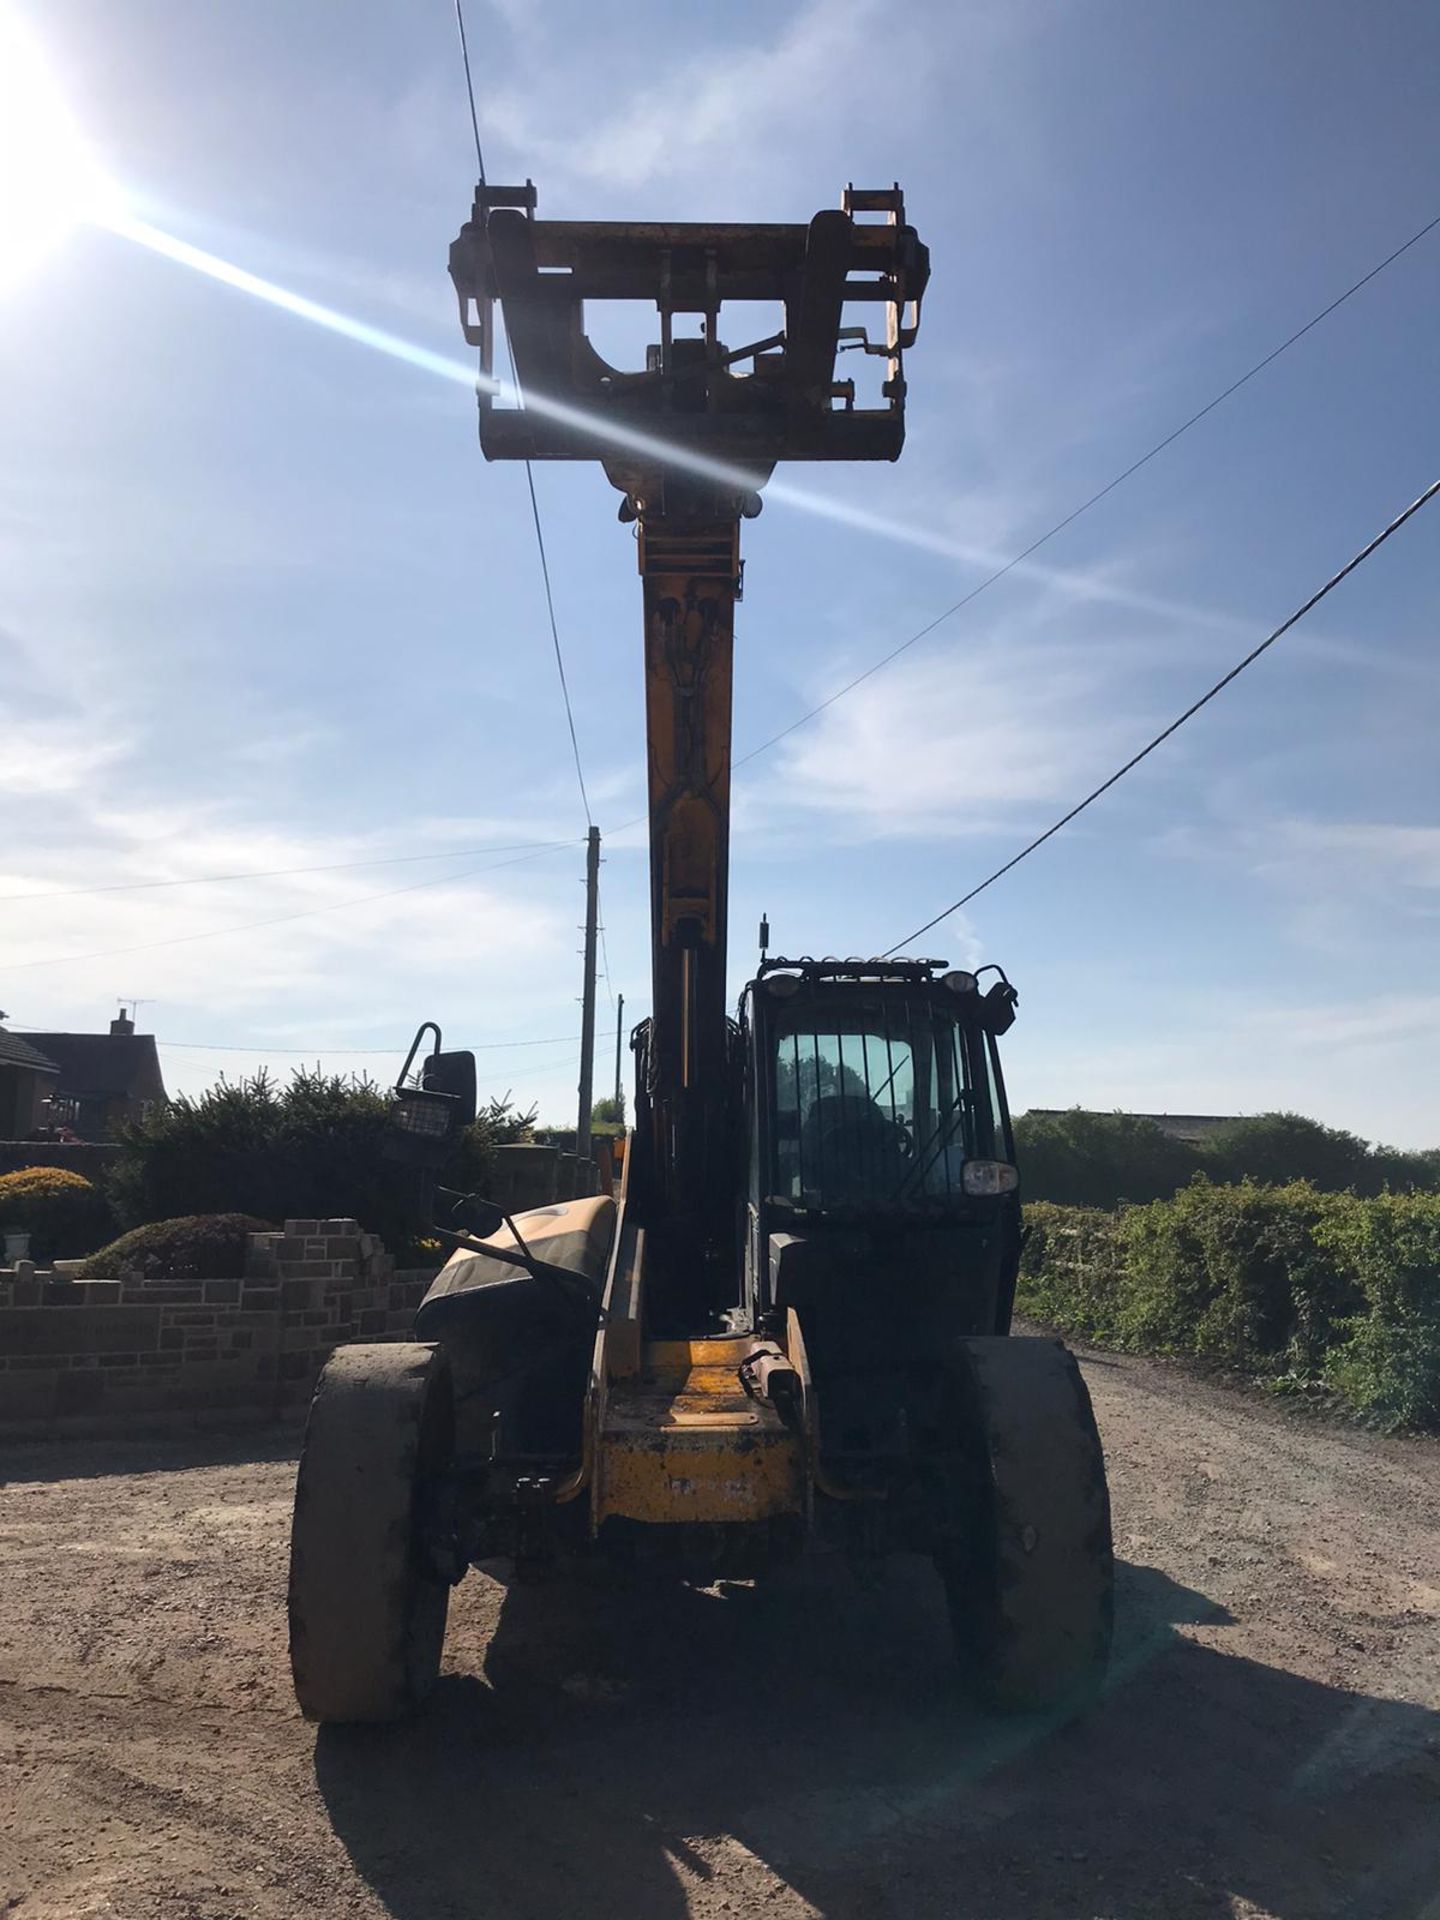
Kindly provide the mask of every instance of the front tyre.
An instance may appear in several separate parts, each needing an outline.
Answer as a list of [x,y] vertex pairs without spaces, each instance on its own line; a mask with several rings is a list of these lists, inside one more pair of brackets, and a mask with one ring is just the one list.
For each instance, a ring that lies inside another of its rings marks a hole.
[[1058,1340],[1012,1337],[967,1338],[957,1379],[975,1492],[967,1528],[936,1560],[946,1587],[958,1658],[981,1702],[1003,1711],[1074,1710],[1088,1705],[1100,1688],[1108,1662],[1113,1622],[1113,1548],[1104,1456],[1087,1389],[1073,1354]]
[[453,1407],[448,1365],[438,1346],[406,1343],[339,1348],[322,1371],[310,1409],[298,1471],[292,1529],[288,1600],[290,1653],[296,1698],[307,1719],[323,1722],[372,1722],[398,1719],[419,1706],[438,1676],[448,1607],[448,1584],[426,1561],[419,1535],[419,1506],[428,1483],[448,1467],[453,1447]]

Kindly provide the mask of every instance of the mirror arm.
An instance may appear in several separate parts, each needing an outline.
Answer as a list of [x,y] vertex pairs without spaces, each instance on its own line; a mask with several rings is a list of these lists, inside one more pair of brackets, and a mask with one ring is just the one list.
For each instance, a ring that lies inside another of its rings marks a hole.
[[[498,1260],[506,1259],[506,1254],[489,1243],[463,1230],[446,1227],[432,1220],[423,1223],[429,1233],[457,1248],[487,1255]],[[528,1266],[530,1262],[517,1258],[512,1264]]]
[[436,1226],[434,1215],[435,1207],[436,1180],[435,1169],[431,1166],[421,1166],[420,1171],[419,1212],[420,1224],[428,1231],[441,1231]]
[[515,1220],[511,1214],[505,1212],[503,1216],[505,1224],[509,1229],[526,1263],[532,1266],[548,1264],[537,1260],[519,1231]]
[[422,1040],[427,1032],[434,1034],[434,1043],[432,1049],[432,1057],[441,1051],[443,1043],[440,1026],[432,1021],[426,1021],[418,1028],[396,1082],[396,1093],[402,1091],[404,1087]]
[[[426,1170],[426,1186],[422,1196],[422,1203],[427,1209],[425,1224],[433,1224],[433,1206],[435,1195],[441,1195],[462,1204],[476,1198],[477,1196],[435,1186],[433,1170]],[[497,1205],[496,1209],[503,1223],[510,1231],[526,1263],[533,1263],[536,1259],[524,1239],[512,1214]],[[470,1244],[486,1247],[487,1251],[495,1251],[483,1237],[467,1233],[465,1237]],[[436,1231],[454,1233],[453,1229],[437,1227]],[[459,1212],[458,1204],[454,1211]]]

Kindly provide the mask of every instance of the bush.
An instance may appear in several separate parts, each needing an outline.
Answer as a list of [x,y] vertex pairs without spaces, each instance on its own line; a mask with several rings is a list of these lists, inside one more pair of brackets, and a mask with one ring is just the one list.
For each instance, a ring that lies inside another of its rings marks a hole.
[[1116,1281],[1122,1258],[1115,1215],[1099,1210],[1036,1202],[1025,1205],[1025,1237],[1022,1249],[1017,1304],[1023,1313],[1077,1336],[1111,1346],[1121,1343],[1116,1313],[1121,1294]]
[[271,1229],[267,1222],[241,1213],[200,1214],[149,1223],[123,1234],[85,1262],[78,1279],[114,1279],[133,1271],[154,1279],[232,1278],[243,1274],[248,1234]]
[[1440,1194],[1385,1195],[1332,1215],[1319,1228],[1319,1237],[1354,1274],[1365,1299],[1364,1311],[1354,1316],[1327,1362],[1326,1375],[1351,1405],[1383,1425],[1440,1428]]
[[[242,1213],[278,1222],[290,1217],[354,1217],[402,1260],[417,1249],[422,1230],[419,1214],[420,1181],[415,1168],[388,1159],[383,1151],[389,1095],[373,1082],[301,1070],[283,1087],[263,1072],[234,1084],[223,1080],[197,1098],[182,1096],[121,1131],[109,1183],[118,1218],[126,1226],[198,1213]],[[494,1147],[524,1131],[531,1117],[514,1113],[508,1100],[494,1100],[460,1139],[439,1183],[466,1191],[485,1189]]]
[[1357,1311],[1362,1301],[1353,1280],[1317,1241],[1316,1228],[1329,1212],[1348,1203],[1299,1181],[1283,1188],[1246,1183],[1222,1188],[1200,1178],[1169,1201],[1124,1211],[1117,1224],[1127,1278],[1117,1319],[1125,1343],[1141,1349],[1190,1354],[1252,1371],[1284,1370],[1309,1375],[1318,1368],[1341,1320]]
[[64,1168],[32,1167],[0,1176],[0,1230],[27,1231],[32,1235],[31,1255],[38,1263],[83,1256],[102,1243],[114,1225],[104,1195],[89,1179]]
[[1031,1204],[1016,1301],[1020,1311],[1066,1332],[1120,1349],[1200,1357],[1285,1384],[1326,1382],[1354,1410],[1384,1425],[1440,1428],[1440,1196],[1429,1194],[1333,1195],[1299,1181],[1286,1187],[1214,1186],[1201,1178],[1172,1199],[1113,1213]]

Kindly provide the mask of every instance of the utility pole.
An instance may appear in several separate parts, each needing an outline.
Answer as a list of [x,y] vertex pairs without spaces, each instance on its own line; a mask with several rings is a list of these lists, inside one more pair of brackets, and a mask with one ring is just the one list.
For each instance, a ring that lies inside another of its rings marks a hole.
[[576,1155],[583,1159],[590,1158],[592,1146],[593,1069],[595,1036],[598,893],[600,854],[600,830],[592,824],[589,830],[587,843],[584,981],[582,1004],[582,1045],[579,1086],[579,1106]]
[[617,1015],[615,1065],[615,1081],[614,1096],[617,1121],[623,1119],[622,1044],[624,997],[622,993],[617,996]]

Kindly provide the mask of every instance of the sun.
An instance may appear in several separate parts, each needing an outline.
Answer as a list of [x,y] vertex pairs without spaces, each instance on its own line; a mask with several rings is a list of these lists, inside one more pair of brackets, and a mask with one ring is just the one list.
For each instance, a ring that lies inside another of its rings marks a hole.
[[119,193],[102,169],[76,123],[40,47],[6,0],[0,0],[0,290],[17,285],[82,222],[112,219],[119,208]]

